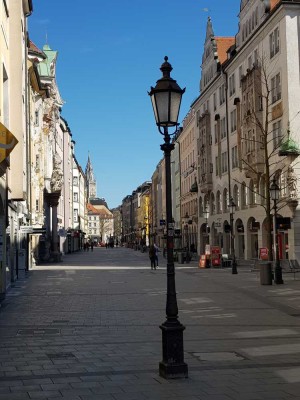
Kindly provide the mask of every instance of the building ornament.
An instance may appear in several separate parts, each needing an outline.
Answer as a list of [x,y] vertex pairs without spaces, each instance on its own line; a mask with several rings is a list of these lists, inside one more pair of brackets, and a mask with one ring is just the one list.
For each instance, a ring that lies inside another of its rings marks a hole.
[[52,193],[56,192],[60,192],[62,188],[63,182],[63,173],[61,167],[61,161],[58,155],[54,155],[53,160],[53,169],[51,177],[50,184],[51,191]]
[[297,182],[297,177],[292,166],[289,166],[287,172],[287,184],[289,191],[290,198],[295,199],[299,198],[298,197]]

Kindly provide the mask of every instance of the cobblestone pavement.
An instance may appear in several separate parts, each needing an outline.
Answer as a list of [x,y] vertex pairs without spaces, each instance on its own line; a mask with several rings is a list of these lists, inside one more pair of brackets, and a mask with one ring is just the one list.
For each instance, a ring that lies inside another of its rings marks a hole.
[[165,380],[158,376],[158,364],[161,359],[161,333],[159,326],[165,319],[166,283],[166,261],[160,256],[159,270],[151,271],[147,254],[124,248],[106,249],[96,247],[94,251],[65,255],[63,263],[35,267],[24,280],[18,281],[8,294],[0,309],[0,400],[30,399],[111,400],[158,400],[162,399],[213,400],[277,400],[300,399],[300,274],[295,280],[293,274],[284,274],[284,285],[261,286],[256,273],[246,266],[239,268],[237,275],[232,275],[230,269],[198,269],[196,261],[176,267],[176,280],[180,322],[187,326],[184,335],[185,359],[189,367],[189,379]]

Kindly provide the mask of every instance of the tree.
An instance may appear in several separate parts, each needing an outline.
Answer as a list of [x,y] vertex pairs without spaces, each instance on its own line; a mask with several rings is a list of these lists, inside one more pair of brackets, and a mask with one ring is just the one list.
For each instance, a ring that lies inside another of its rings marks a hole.
[[[266,217],[267,240],[266,241],[269,254],[269,260],[273,260],[272,245],[272,202],[269,188],[274,178],[284,194],[278,203],[278,210],[290,203],[288,199],[297,197],[296,188],[296,179],[291,164],[300,153],[296,145],[290,137],[289,125],[284,135],[281,122],[277,119],[284,115],[281,91],[281,78],[280,73],[276,74],[270,73],[263,59],[254,63],[252,68],[247,70],[241,81],[242,96],[241,100],[237,99],[238,150],[240,171],[244,171],[246,177],[250,178],[251,186],[235,180],[245,186],[254,204],[259,205],[264,208]],[[278,121],[273,124],[273,120]]]

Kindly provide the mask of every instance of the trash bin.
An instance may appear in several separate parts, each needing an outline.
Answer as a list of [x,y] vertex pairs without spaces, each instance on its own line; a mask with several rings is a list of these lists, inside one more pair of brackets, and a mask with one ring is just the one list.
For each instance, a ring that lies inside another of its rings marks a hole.
[[260,273],[260,284],[263,285],[272,285],[272,263],[270,262],[266,262],[262,263],[259,263]]
[[184,262],[184,254],[182,252],[178,252],[178,263],[183,264]]

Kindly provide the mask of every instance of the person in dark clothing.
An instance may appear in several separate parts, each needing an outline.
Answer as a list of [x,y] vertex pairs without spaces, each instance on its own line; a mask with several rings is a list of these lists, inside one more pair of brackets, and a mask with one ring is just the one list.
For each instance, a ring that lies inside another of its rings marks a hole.
[[93,251],[94,244],[92,240],[91,245],[91,251]]
[[155,269],[156,271],[156,253],[154,245],[150,245],[149,250],[149,255],[151,266],[151,270]]

